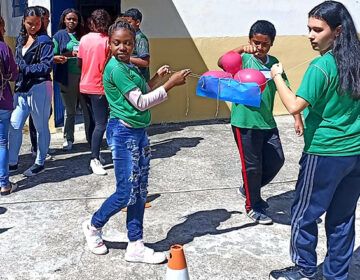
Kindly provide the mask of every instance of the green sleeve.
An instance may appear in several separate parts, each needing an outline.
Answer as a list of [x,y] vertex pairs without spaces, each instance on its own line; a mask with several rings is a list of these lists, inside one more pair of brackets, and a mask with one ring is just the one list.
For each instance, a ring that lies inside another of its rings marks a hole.
[[308,102],[312,107],[315,102],[319,99],[328,85],[328,77],[323,69],[313,63],[312,65],[310,65],[305,74],[301,83],[300,87],[296,93],[296,95],[302,98]]
[[115,85],[120,92],[120,93],[124,95],[128,92],[138,87],[131,78],[129,72],[122,66],[113,69],[111,73],[110,79]]
[[53,38],[54,48],[54,55],[59,55],[60,53],[59,46],[58,42],[54,39]]
[[143,58],[148,57],[150,56],[149,51],[149,45],[147,39],[143,37],[141,37],[136,39],[136,47],[137,55],[139,58]]

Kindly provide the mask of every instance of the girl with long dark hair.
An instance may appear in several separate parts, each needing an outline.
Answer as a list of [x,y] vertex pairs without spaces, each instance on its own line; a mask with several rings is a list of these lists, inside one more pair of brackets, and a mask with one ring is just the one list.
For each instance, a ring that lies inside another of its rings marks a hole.
[[74,129],[77,103],[78,98],[83,112],[86,136],[90,144],[88,133],[89,129],[89,114],[84,97],[80,93],[79,86],[81,71],[77,64],[77,50],[79,46],[79,42],[84,33],[84,29],[81,15],[77,10],[71,8],[64,10],[60,18],[58,32],[54,34],[53,41],[55,46],[54,51],[54,62],[57,63],[54,68],[54,80],[60,83],[62,100],[65,107],[64,126],[63,137],[64,135],[63,150],[71,150],[74,139]]
[[159,69],[154,77],[147,83],[138,68],[131,63],[130,59],[135,47],[135,31],[128,22],[119,21],[112,25],[109,30],[111,51],[112,57],[107,64],[104,73],[104,82],[105,92],[110,108],[110,118],[107,128],[106,135],[108,143],[111,149],[116,179],[116,191],[108,198],[91,218],[83,223],[83,229],[89,249],[95,254],[107,254],[107,249],[102,239],[102,228],[112,216],[119,212],[122,208],[127,207],[127,226],[129,242],[125,254],[125,260],[131,262],[160,263],[166,260],[165,253],[157,252],[145,246],[143,240],[143,225],[144,211],[147,194],[148,178],[151,153],[146,127],[150,124],[151,118],[150,108],[166,100],[170,89],[176,86],[184,84],[186,77],[191,71],[185,70],[174,73],[161,87],[155,87],[169,71],[168,66],[165,65]]
[[19,68],[19,75],[15,85],[15,93],[14,100],[15,108],[11,117],[11,123],[9,137],[9,169],[13,171],[17,170],[19,152],[22,142],[22,129],[27,118],[31,113],[38,135],[38,148],[36,161],[29,169],[24,172],[24,176],[34,176],[44,170],[44,164],[48,150],[50,141],[50,134],[48,122],[50,111],[52,95],[52,85],[50,73],[51,73],[53,64],[53,44],[51,39],[47,34],[40,10],[35,7],[29,7],[25,9],[20,34],[16,43],[16,49],[15,60]]
[[10,86],[9,81],[15,81],[18,74],[12,51],[4,41],[5,23],[2,17],[0,15],[0,181],[1,195],[7,195],[16,190],[17,186],[9,181],[9,167],[8,138],[8,134],[11,114],[13,109],[13,97]]
[[297,114],[304,110],[305,126],[304,137],[305,145],[304,150],[300,163],[300,169],[295,196],[291,212],[291,257],[296,266],[269,273],[271,279],[318,279],[316,247],[318,236],[318,232],[316,220],[325,213],[325,227],[327,238],[327,253],[323,266],[323,273],[324,279],[347,279],[349,265],[353,252],[355,237],[354,223],[356,206],[360,193],[360,40],[351,16],[343,4],[335,1],[325,1],[312,9],[309,13],[308,19],[309,37],[313,49],[320,52],[321,57],[317,58],[311,62],[304,76],[300,87],[295,96],[286,85],[282,78],[283,69],[281,64],[273,65],[271,72],[281,99],[288,111],[292,114]]
[[102,78],[106,60],[109,50],[109,38],[107,34],[108,28],[112,22],[110,16],[103,8],[95,11],[91,14],[90,21],[90,26],[91,32],[82,37],[79,44],[78,61],[81,70],[80,91],[85,99],[90,113],[90,119],[89,138],[91,147],[90,170],[97,175],[106,175],[107,173],[103,166],[103,160],[100,156],[100,150],[101,144],[106,127],[108,116],[108,103],[105,97],[105,93]]

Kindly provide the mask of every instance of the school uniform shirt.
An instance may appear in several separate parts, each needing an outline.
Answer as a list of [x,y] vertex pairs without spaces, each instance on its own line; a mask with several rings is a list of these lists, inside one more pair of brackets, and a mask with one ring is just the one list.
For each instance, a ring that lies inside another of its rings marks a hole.
[[[240,104],[232,103],[231,116],[231,124],[236,127],[254,129],[271,129],[276,127],[276,123],[273,114],[274,101],[276,90],[276,86],[273,80],[269,80],[264,90],[261,95],[261,103],[259,108]],[[252,54],[242,53],[242,69],[249,69],[249,68],[258,70],[262,69],[266,70],[270,70],[273,65],[279,62],[274,56],[267,55],[267,61],[264,63],[256,58]],[[285,74],[283,76],[288,86],[290,85]]]
[[91,32],[81,38],[79,46],[78,57],[82,59],[81,79],[79,84],[80,92],[86,94],[105,94],[102,77],[105,65],[106,60],[109,50],[109,37],[101,33]]
[[305,146],[303,151],[306,153],[325,156],[348,156],[360,154],[360,101],[355,101],[348,94],[340,96],[338,93],[338,71],[332,50],[311,62],[303,78],[301,85],[296,94],[305,100],[310,104],[304,111],[305,126],[304,135]]
[[[142,58],[150,57],[149,49],[149,45],[147,37],[139,30],[136,32],[135,45],[134,51],[131,57],[140,58],[144,59]],[[138,67],[147,82],[150,78],[150,72],[149,67]]]
[[130,67],[126,64],[115,59],[116,58],[111,58],[107,64],[105,69],[103,78],[106,96],[110,109],[110,118],[117,118],[122,120],[134,128],[140,128],[148,126],[151,120],[151,115],[150,110],[141,111],[135,108],[125,96],[127,93],[136,88],[140,89],[143,94],[147,92],[146,82],[139,70],[134,66]]

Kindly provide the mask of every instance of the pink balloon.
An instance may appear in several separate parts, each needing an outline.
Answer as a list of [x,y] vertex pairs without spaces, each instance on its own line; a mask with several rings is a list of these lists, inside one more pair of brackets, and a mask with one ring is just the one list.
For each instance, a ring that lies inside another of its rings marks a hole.
[[243,69],[239,71],[234,75],[234,79],[237,80],[242,83],[257,83],[260,87],[260,91],[263,92],[263,91],[266,87],[266,79],[263,73],[262,74],[259,70],[253,69]]
[[241,68],[242,70],[242,58],[240,54],[236,52],[232,51],[230,51],[228,52],[222,56],[221,61],[222,66],[225,71],[230,73],[233,75],[235,75]]
[[221,71],[209,71],[205,73],[201,76],[209,76],[219,78],[232,78],[232,74],[231,74],[227,72]]

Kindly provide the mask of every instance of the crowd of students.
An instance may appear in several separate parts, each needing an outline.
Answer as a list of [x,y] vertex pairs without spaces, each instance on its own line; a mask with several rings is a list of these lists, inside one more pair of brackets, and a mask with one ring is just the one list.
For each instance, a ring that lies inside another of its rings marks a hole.
[[[63,150],[71,150],[74,139],[74,124],[77,102],[81,104],[84,115],[87,140],[91,147],[90,167],[95,174],[104,175],[100,146],[104,133],[112,153],[116,180],[116,190],[82,226],[89,249],[95,254],[105,254],[108,250],[102,239],[102,228],[113,215],[127,206],[126,224],[129,240],[124,259],[131,262],[160,263],[166,260],[165,254],[146,247],[143,241],[143,219],[147,193],[150,158],[150,146],[146,130],[151,121],[150,108],[166,100],[170,89],[185,83],[189,70],[176,71],[163,85],[162,78],[170,73],[168,64],[161,67],[151,79],[149,69],[150,59],[148,41],[140,30],[142,15],[138,9],[130,9],[113,23],[105,10],[94,10],[89,21],[89,33],[84,35],[82,16],[75,9],[67,9],[62,13],[58,31],[51,39],[46,33],[49,11],[40,7],[30,7],[25,10],[20,34],[17,40],[15,58],[10,48],[3,42],[4,21],[0,19],[1,90],[0,101],[0,171],[1,195],[7,195],[16,190],[16,185],[9,182],[9,170],[16,170],[24,123],[30,114],[38,138],[32,149],[37,153],[35,163],[23,174],[33,176],[44,170],[50,139],[48,123],[52,96],[51,72],[54,68],[54,80],[61,84],[61,96],[66,109]],[[281,63],[268,53],[275,40],[276,30],[272,23],[262,20],[255,22],[249,31],[249,44],[232,50],[242,55],[244,68],[271,69],[271,79],[264,90],[260,108],[236,104],[232,104],[231,125],[241,159],[243,182],[238,191],[246,198],[245,207],[246,215],[256,223],[271,224],[272,220],[266,213],[267,203],[261,197],[261,189],[275,177],[284,163],[284,155],[272,111],[276,90],[289,112],[294,115],[296,134],[304,136],[305,145],[291,213],[291,255],[295,266],[270,273],[270,279],[318,279],[316,252],[318,218],[326,212],[325,225],[328,242],[328,252],[324,262],[323,275],[325,279],[347,279],[355,238],[355,211],[360,192],[360,79],[360,42],[351,16],[343,4],[335,1],[325,1],[312,9],[308,16],[309,37],[312,47],[322,55],[312,61],[296,94],[291,91]],[[13,98],[8,81],[16,81]],[[300,113],[304,111],[304,125]],[[222,68],[221,57],[218,63]]]

